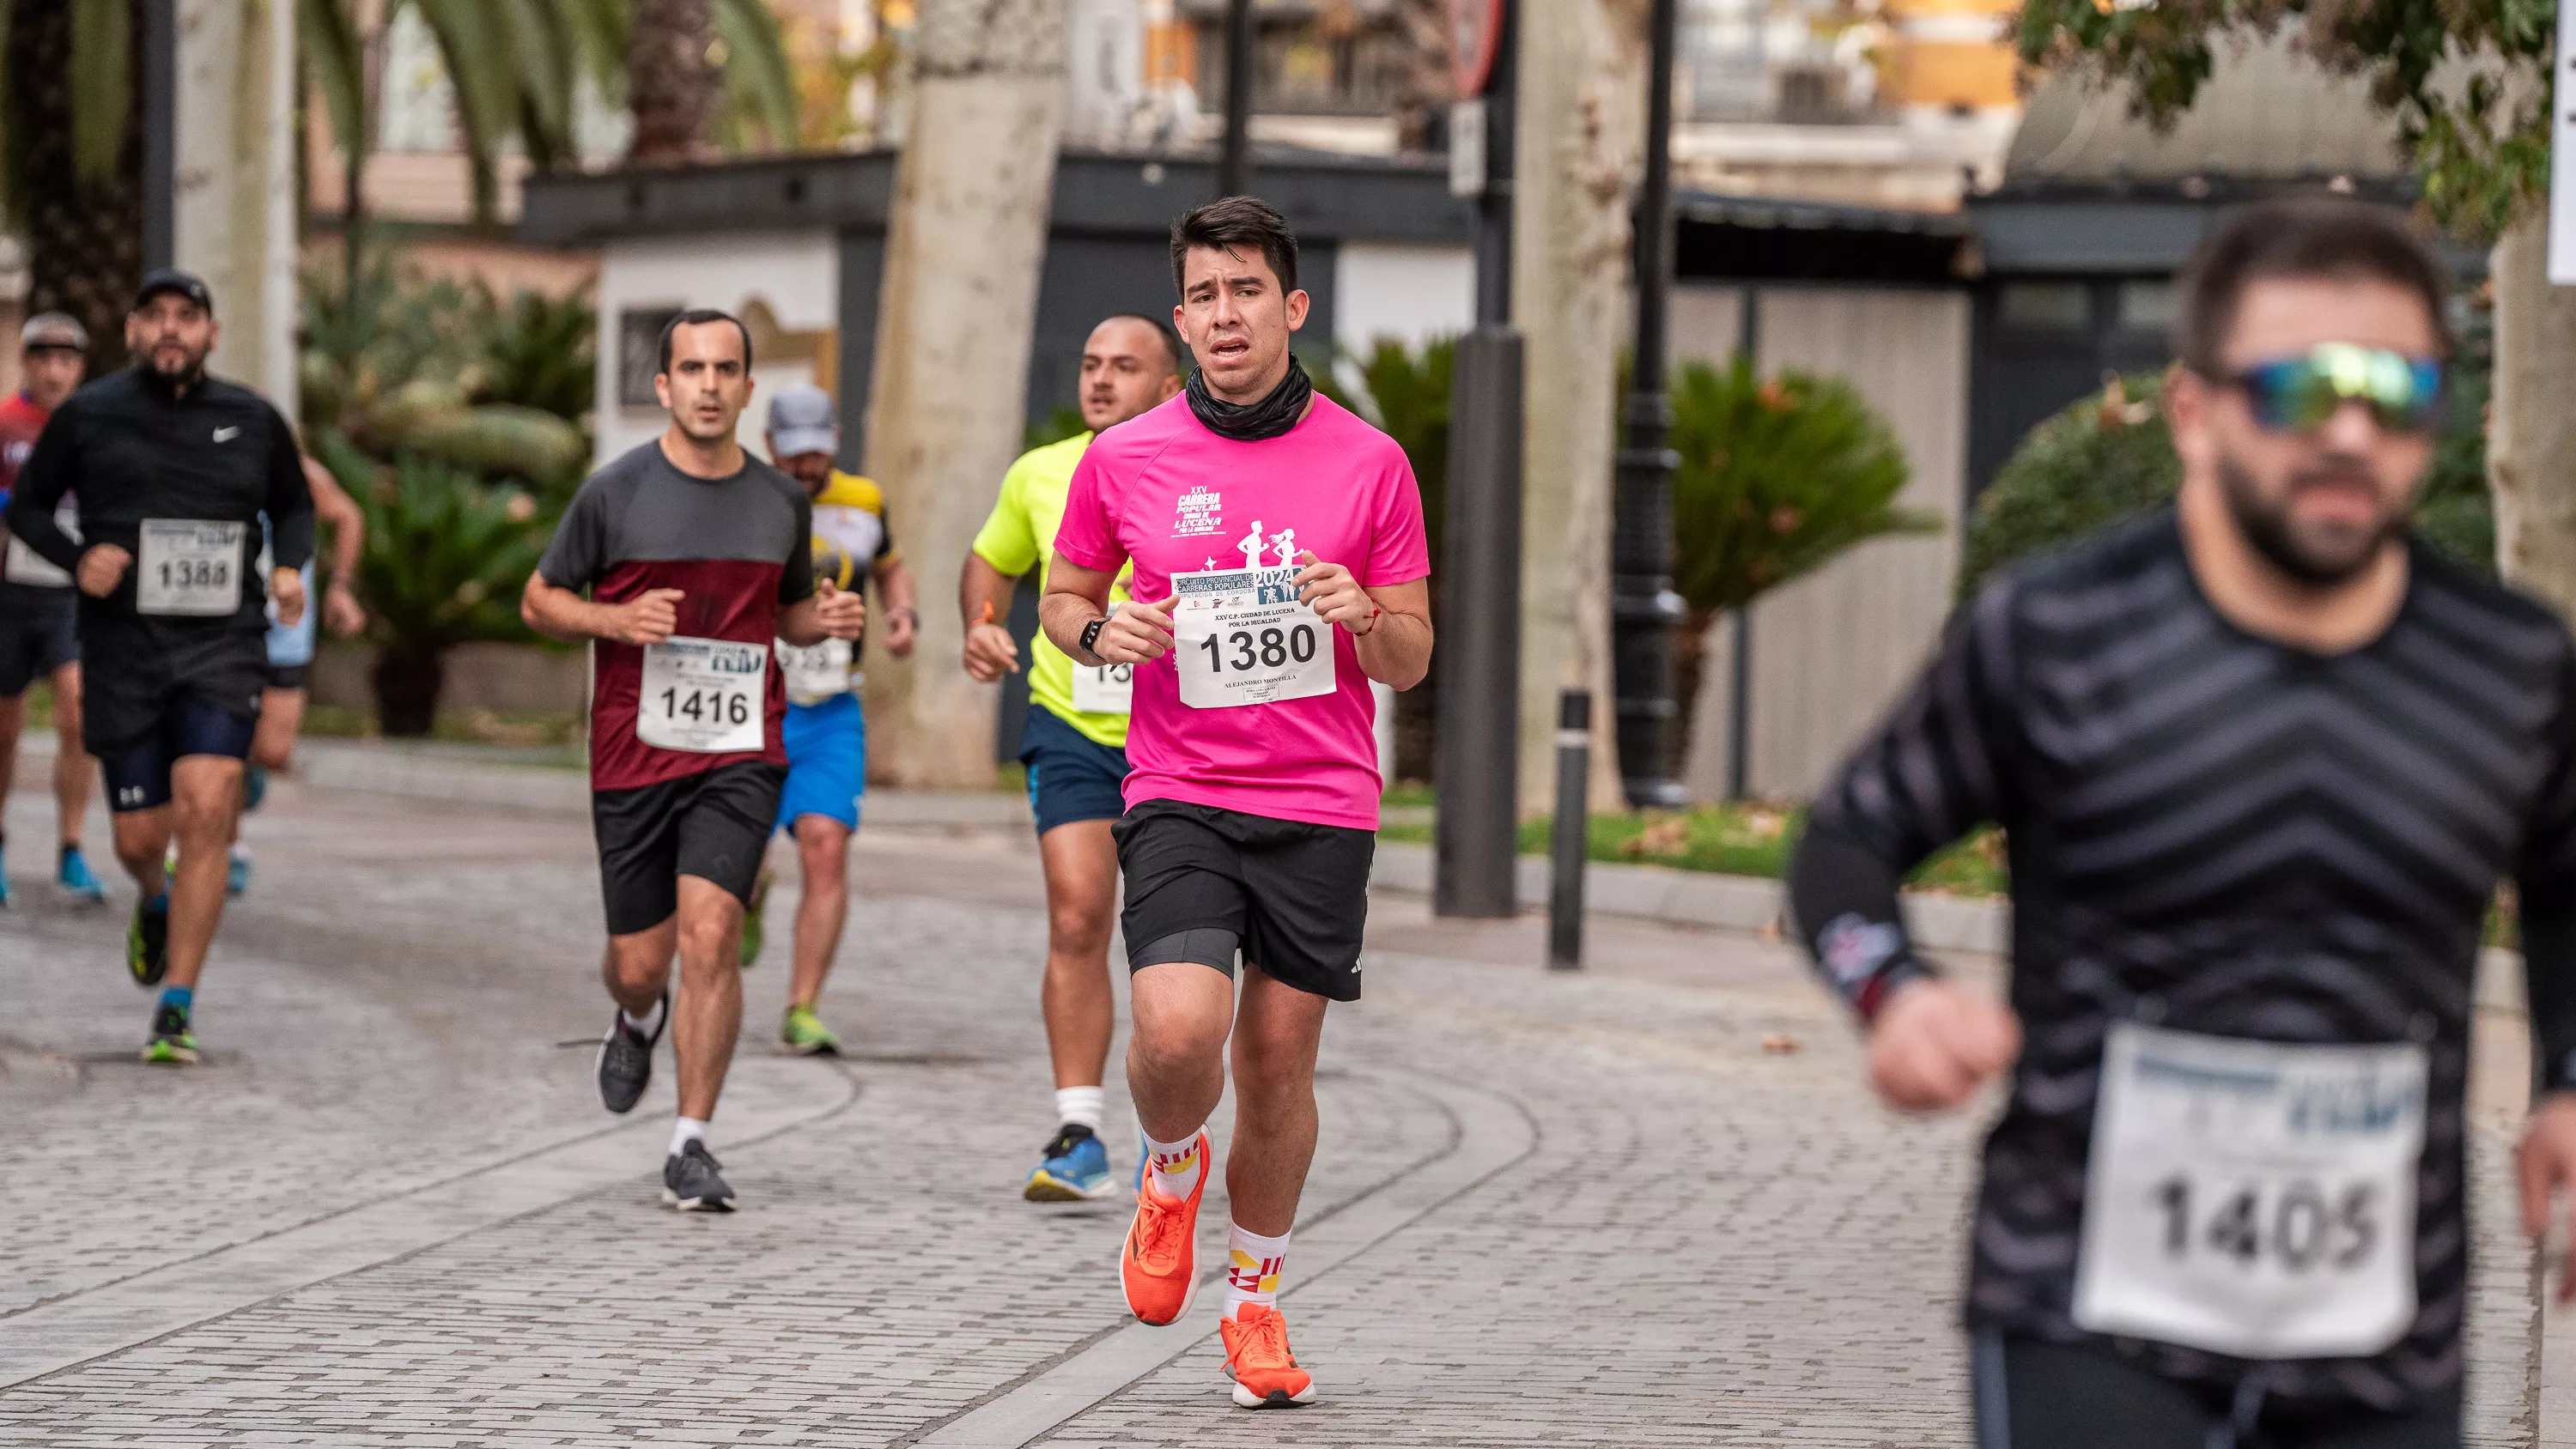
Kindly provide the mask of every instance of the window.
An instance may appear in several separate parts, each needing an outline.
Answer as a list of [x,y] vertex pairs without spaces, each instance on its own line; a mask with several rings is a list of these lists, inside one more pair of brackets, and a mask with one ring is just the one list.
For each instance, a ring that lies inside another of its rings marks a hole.
[[2002,285],[1998,301],[1998,320],[2005,326],[2017,328],[2082,331],[2089,325],[2090,311],[2086,285],[2076,282],[2019,282]]
[[659,406],[653,382],[659,368],[659,342],[662,329],[684,309],[672,305],[622,309],[619,313],[617,362],[618,370],[618,405],[630,408],[653,408]]
[[2171,282],[2159,279],[2123,281],[2118,288],[2117,313],[2119,325],[2124,328],[2162,332],[2170,329],[2175,316],[2177,301],[2175,289]]

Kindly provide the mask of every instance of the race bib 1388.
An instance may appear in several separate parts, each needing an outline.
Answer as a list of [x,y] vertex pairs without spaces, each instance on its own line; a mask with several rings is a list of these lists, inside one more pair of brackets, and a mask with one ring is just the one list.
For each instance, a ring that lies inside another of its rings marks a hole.
[[223,617],[240,609],[244,543],[247,525],[238,521],[222,522],[148,519],[141,522],[136,570],[136,608],[143,615]]

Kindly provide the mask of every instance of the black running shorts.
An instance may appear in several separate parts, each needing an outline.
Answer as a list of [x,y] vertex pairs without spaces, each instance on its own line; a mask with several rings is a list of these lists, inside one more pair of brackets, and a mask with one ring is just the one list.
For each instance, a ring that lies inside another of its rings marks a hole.
[[2221,1383],[2187,1383],[2167,1378],[2103,1345],[2050,1343],[2028,1338],[2008,1338],[1988,1330],[1973,1345],[1976,1449],[2205,1449],[2216,1442],[2258,1449],[2458,1449],[2462,1442],[2462,1391],[2455,1385],[2393,1412],[2346,1400],[2327,1402],[2284,1398]]
[[691,875],[713,882],[748,904],[775,820],[785,771],[775,764],[756,760],[733,762],[702,773],[623,790],[593,792],[593,818],[599,853],[607,932],[624,936],[656,927],[676,914],[679,875]]
[[1360,952],[1376,835],[1368,830],[1281,820],[1179,801],[1151,800],[1137,804],[1113,826],[1126,890],[1122,922],[1131,968],[1189,960],[1232,974],[1235,954],[1288,986],[1341,1002],[1360,998]]
[[81,659],[75,605],[70,591],[21,587],[8,589],[0,603],[0,697],[17,698],[38,679],[49,679],[56,670]]
[[257,712],[230,708],[225,701],[182,687],[163,698],[153,730],[114,754],[100,757],[110,811],[120,813],[158,808],[172,801],[172,766],[180,759],[196,755],[246,760],[257,728]]

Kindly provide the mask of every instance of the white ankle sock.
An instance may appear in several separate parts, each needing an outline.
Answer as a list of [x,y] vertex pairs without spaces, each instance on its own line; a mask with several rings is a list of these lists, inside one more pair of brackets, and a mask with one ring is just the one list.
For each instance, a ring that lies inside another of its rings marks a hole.
[[710,1123],[705,1120],[682,1117],[677,1120],[669,1151],[669,1155],[679,1155],[689,1141],[695,1140],[703,1142],[707,1139]]
[[1061,1124],[1079,1124],[1090,1128],[1097,1136],[1103,1127],[1105,1116],[1105,1089],[1095,1085],[1059,1088],[1055,1090],[1056,1110]]
[[1145,1147],[1154,1178],[1154,1186],[1167,1195],[1185,1198],[1196,1189],[1206,1170],[1206,1155],[1201,1149],[1202,1135],[1194,1132],[1181,1141],[1167,1143],[1145,1136]]
[[624,1024],[630,1031],[643,1038],[652,1039],[658,1032],[667,1008],[667,1001],[657,1001],[647,1016],[639,1017],[621,1008],[620,1015]]
[[1234,1319],[1241,1304],[1252,1303],[1274,1308],[1290,1235],[1285,1233],[1274,1237],[1263,1237],[1231,1223],[1226,1287],[1221,1317]]

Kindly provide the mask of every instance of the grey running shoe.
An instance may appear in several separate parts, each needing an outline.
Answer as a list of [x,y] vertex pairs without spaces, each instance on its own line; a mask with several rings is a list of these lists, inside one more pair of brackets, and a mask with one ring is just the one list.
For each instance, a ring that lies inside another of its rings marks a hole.
[[733,1191],[720,1175],[720,1165],[700,1140],[692,1138],[680,1152],[666,1157],[663,1200],[681,1211],[733,1212]]
[[614,1114],[630,1112],[644,1093],[651,1079],[653,1050],[663,1029],[667,1026],[670,1007],[666,993],[653,1034],[649,1038],[636,1033],[626,1023],[622,1009],[613,1015],[611,1027],[604,1037],[595,1064],[597,1082],[603,1105]]

